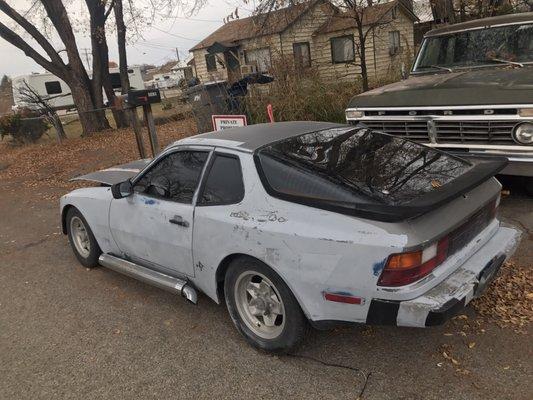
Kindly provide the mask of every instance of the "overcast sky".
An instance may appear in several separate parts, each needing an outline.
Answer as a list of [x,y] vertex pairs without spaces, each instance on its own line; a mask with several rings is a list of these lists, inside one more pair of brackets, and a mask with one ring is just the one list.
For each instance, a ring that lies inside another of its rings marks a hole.
[[[159,65],[167,61],[176,59],[176,46],[179,50],[182,60],[189,55],[188,50],[199,41],[222,25],[222,19],[234,11],[238,4],[240,17],[246,16],[249,12],[240,0],[212,0],[196,14],[188,19],[184,17],[176,18],[163,18],[153,27],[147,28],[144,33],[144,39],[128,45],[128,61],[130,65],[146,63]],[[12,77],[37,72],[42,72],[43,69],[19,50],[0,38],[0,76],[6,74]],[[115,38],[111,36],[108,40],[110,48],[110,60],[118,61]],[[26,0],[17,0],[9,2],[24,14],[30,3]],[[79,48],[90,48],[90,39],[78,36]],[[80,50],[82,57],[85,63],[84,50]],[[54,43],[57,50],[61,47],[59,43]]]

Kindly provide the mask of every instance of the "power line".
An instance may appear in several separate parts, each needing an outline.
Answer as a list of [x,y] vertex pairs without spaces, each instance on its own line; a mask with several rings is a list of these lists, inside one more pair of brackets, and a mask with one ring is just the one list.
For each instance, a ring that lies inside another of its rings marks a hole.
[[200,40],[201,39],[196,39],[190,38],[180,35],[168,32],[169,31],[165,31],[154,26],[152,26],[150,27],[156,30],[169,35],[175,37],[186,40],[194,41],[195,42],[199,42]]
[[137,42],[137,44],[147,47],[159,49],[166,49],[168,50],[176,48],[173,46],[168,46],[154,43],[150,41],[151,42],[145,41],[140,41],[142,42]]
[[220,23],[224,22],[221,20],[201,19],[197,18],[183,17],[176,15],[167,15],[160,13],[156,13],[156,14],[165,19],[180,19],[190,21],[205,22]]

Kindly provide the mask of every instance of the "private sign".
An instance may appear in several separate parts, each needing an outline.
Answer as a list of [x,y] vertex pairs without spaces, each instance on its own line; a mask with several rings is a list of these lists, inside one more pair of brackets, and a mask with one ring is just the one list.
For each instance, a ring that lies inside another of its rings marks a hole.
[[230,128],[243,127],[247,125],[247,120],[245,115],[212,115],[212,119],[213,129],[217,131]]

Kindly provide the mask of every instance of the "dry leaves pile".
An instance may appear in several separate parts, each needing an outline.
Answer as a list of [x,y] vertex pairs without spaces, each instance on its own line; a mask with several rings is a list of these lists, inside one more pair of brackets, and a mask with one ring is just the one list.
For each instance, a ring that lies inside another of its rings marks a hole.
[[[133,133],[130,129],[120,129],[95,134],[90,137],[70,139],[59,145],[51,142],[20,147],[12,147],[6,143],[0,144],[0,181],[6,180],[16,182],[26,187],[37,188],[61,188],[70,189],[81,184],[68,181],[74,176],[134,160],[139,158]],[[192,120],[184,120],[161,125],[157,127],[158,136],[161,147],[183,137],[189,136],[195,133],[196,127]],[[145,147],[148,151],[148,138],[144,137]]]
[[525,266],[519,266],[512,262],[506,262],[502,267],[496,279],[492,283],[484,295],[472,303],[477,312],[485,319],[493,321],[501,327],[513,327],[515,330],[524,332],[533,319],[533,268]]

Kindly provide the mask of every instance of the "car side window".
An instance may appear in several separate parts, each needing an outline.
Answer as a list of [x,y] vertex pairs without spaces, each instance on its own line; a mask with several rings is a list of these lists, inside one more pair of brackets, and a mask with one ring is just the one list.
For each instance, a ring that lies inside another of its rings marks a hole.
[[182,203],[192,203],[193,196],[198,185],[201,173],[208,156],[208,152],[196,151],[180,151],[169,154],[160,160],[145,174],[136,183],[134,187],[135,192]]
[[238,157],[231,155],[216,154],[212,163],[200,197],[199,205],[215,205],[234,204],[240,202],[244,196],[244,187],[240,162]]

